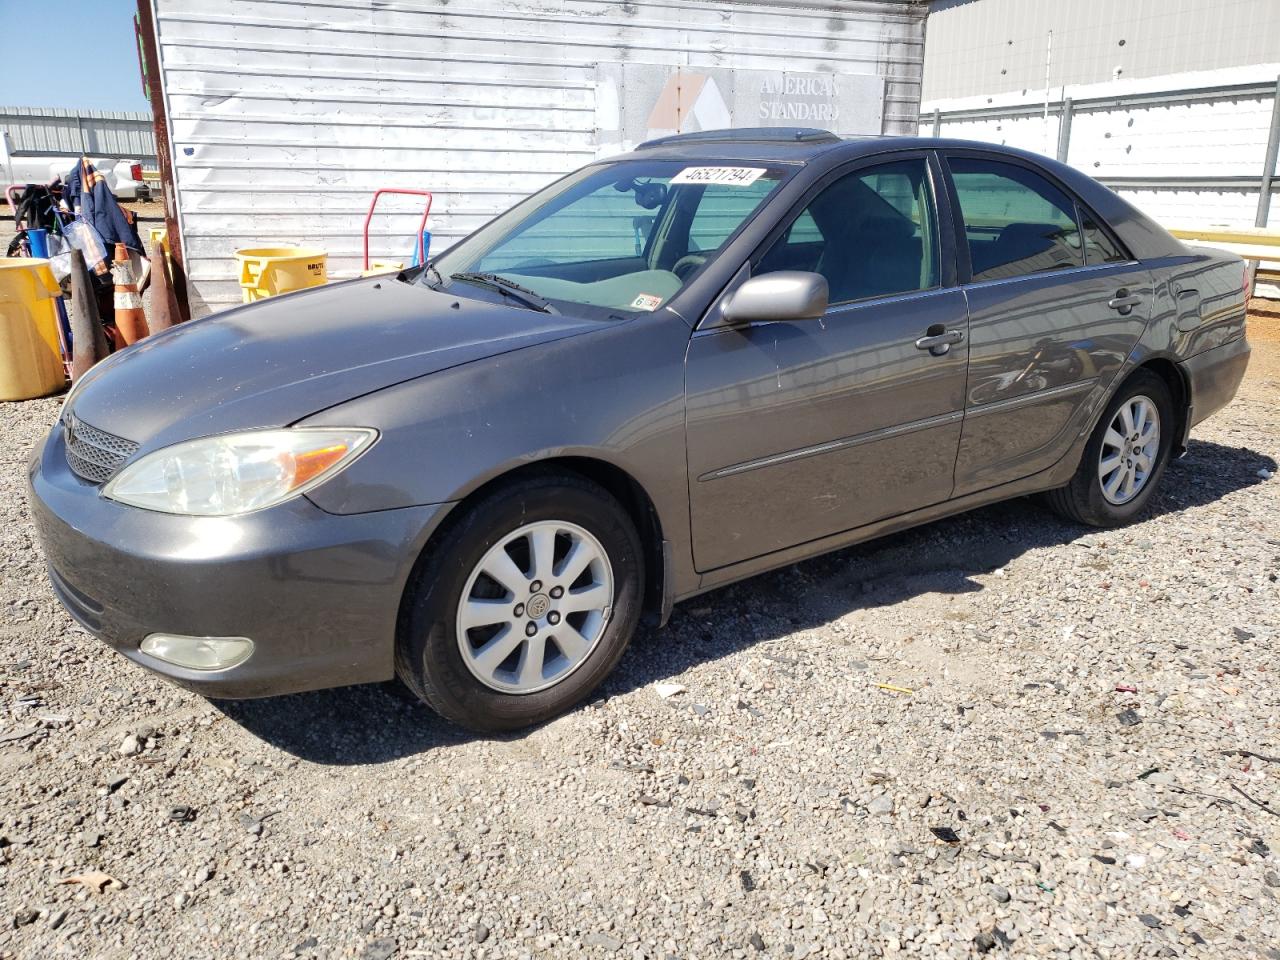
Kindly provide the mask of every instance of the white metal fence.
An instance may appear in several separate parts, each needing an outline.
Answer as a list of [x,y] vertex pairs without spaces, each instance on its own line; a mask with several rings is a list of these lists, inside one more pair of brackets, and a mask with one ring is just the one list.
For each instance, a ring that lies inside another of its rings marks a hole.
[[116,159],[140,160],[144,165],[154,166],[156,159],[156,146],[151,115],[145,112],[123,112],[34,107],[0,106],[0,129],[9,134],[15,156],[44,154],[67,155],[85,154]]
[[1280,143],[1280,101],[1275,71],[1263,80],[1261,67],[1248,80],[1238,75],[1198,75],[1060,88],[1047,97],[1031,93],[926,104],[921,115],[921,133],[1007,144],[1057,157],[1100,180],[1164,223],[1191,226],[1265,226],[1280,223],[1280,206],[1272,186]]

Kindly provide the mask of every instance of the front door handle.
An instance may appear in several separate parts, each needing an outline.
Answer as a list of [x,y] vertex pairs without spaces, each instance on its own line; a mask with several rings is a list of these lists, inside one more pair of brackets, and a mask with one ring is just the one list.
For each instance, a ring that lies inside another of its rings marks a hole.
[[1122,288],[1116,292],[1116,296],[1108,301],[1108,306],[1112,309],[1116,310],[1123,315],[1127,315],[1132,312],[1133,308],[1142,303],[1142,297],[1135,295],[1130,295],[1127,289]]
[[961,343],[964,338],[964,331],[957,329],[948,330],[937,324],[928,328],[925,336],[915,340],[915,348],[922,350],[927,350],[934,356],[942,356],[948,353],[951,345]]

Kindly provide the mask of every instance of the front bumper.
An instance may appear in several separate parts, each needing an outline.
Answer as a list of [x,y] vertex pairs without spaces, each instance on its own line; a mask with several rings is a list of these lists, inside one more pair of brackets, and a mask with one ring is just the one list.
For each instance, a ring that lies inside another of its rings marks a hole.
[[[238,518],[189,518],[141,510],[102,498],[98,487],[77,477],[67,466],[63,433],[59,424],[29,465],[29,492],[33,517],[45,553],[55,593],[74,618],[121,654],[187,688],[211,697],[250,698],[389,679],[393,676],[396,620],[404,586],[424,543],[450,506],[445,504],[341,516],[325,513],[304,497]],[[239,665],[220,671],[197,671],[169,664],[141,653],[138,645],[153,631],[196,636],[243,636],[254,640],[254,655]]]

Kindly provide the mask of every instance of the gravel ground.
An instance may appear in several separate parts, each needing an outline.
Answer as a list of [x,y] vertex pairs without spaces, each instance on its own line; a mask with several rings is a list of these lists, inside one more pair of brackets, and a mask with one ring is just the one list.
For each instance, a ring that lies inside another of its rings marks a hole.
[[[1149,517],[1123,531],[1095,532],[1061,522],[1030,501],[1013,501],[766,575],[678,607],[669,629],[641,636],[595,702],[525,735],[482,740],[455,729],[381,685],[245,703],[209,703],[134,668],[74,626],[52,597],[23,504],[25,454],[57,413],[57,399],[0,406],[0,554],[5,561],[0,592],[0,957],[725,957],[1006,956],[1280,958],[1280,587],[1280,480],[1267,479],[1280,456],[1280,322],[1255,330],[1255,364],[1237,402],[1198,430],[1188,457],[1172,466]],[[684,687],[664,699],[656,683]]]

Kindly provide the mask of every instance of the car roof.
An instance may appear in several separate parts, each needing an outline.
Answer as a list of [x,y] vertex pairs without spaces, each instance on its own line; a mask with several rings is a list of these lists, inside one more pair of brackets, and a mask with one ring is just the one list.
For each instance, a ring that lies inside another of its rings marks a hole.
[[642,143],[634,151],[597,162],[616,162],[630,158],[728,164],[747,162],[784,163],[804,165],[822,157],[824,166],[905,150],[977,150],[1021,160],[1051,174],[1077,195],[1119,235],[1135,258],[1142,260],[1188,254],[1187,248],[1154,221],[1118,195],[1080,171],[1052,158],[1009,146],[960,139],[917,136],[867,136],[841,137],[820,128],[766,128],[714,130],[664,137]]
[[[736,162],[753,161],[805,163],[829,154],[849,159],[902,150],[976,148],[1017,156],[1029,156],[1020,150],[988,143],[948,138],[868,135],[840,137],[828,131],[811,128],[766,128],[713,130],[659,138],[642,143],[626,156],[642,155],[646,159]],[[1030,158],[1040,162],[1043,158],[1036,156]]]
[[647,159],[709,161],[765,161],[802,163],[861,140],[880,142],[888,138],[874,137],[842,139],[827,131],[805,128],[765,128],[718,130],[658,138],[642,143],[627,156],[642,155]]

